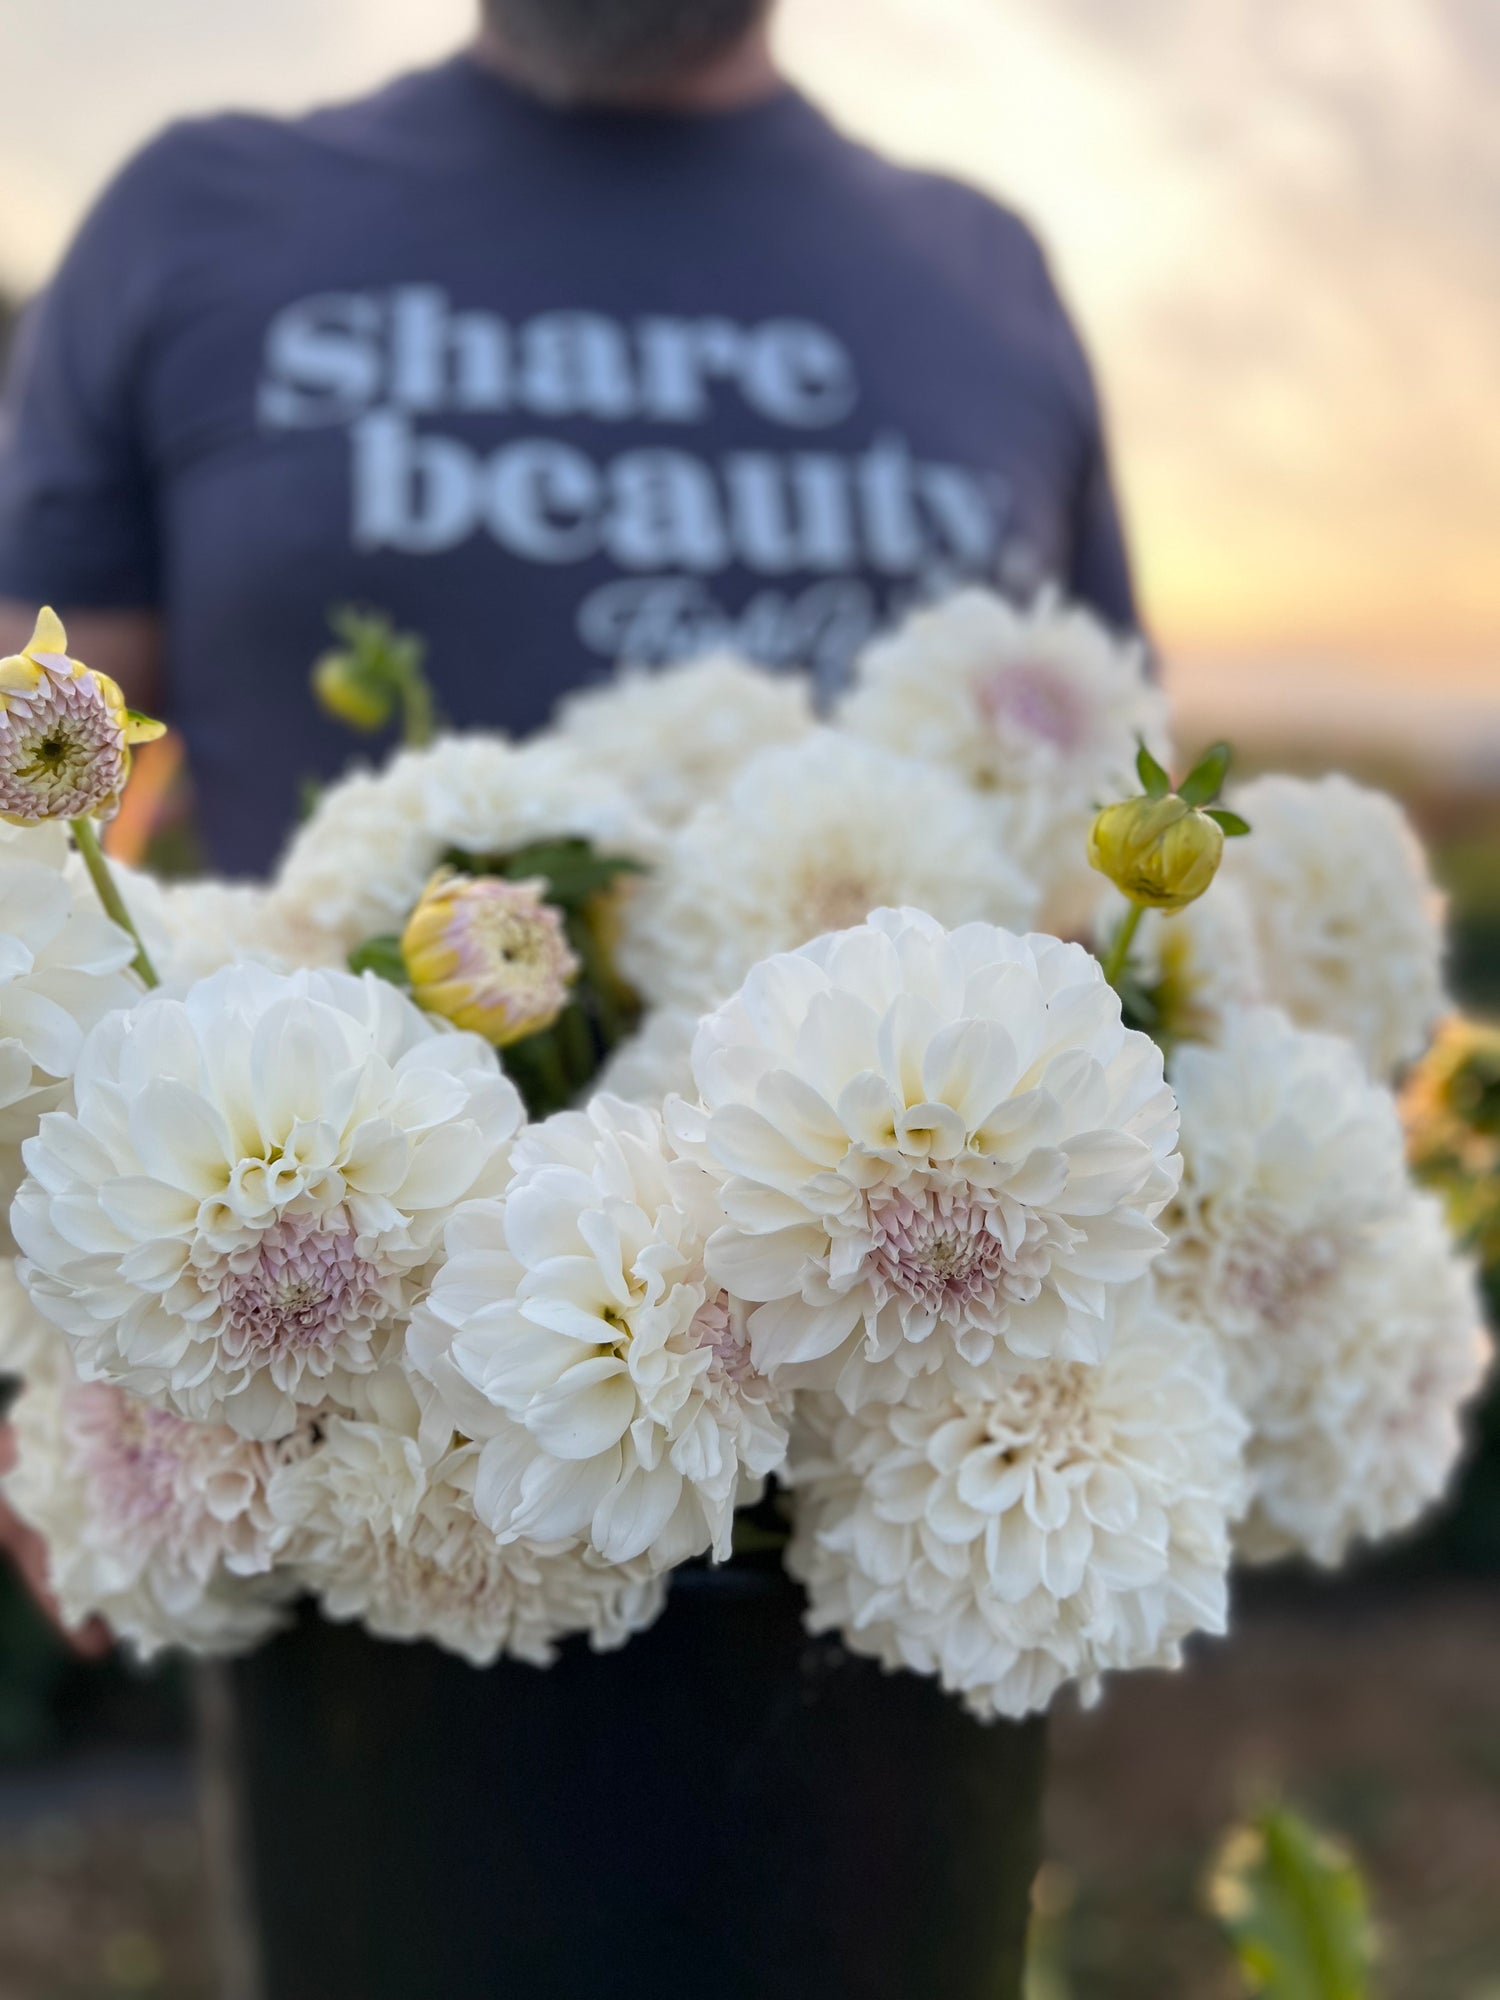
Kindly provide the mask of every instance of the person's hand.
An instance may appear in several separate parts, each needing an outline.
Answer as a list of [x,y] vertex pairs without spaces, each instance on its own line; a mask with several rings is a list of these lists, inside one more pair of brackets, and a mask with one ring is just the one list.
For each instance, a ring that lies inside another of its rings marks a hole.
[[[41,1538],[13,1512],[0,1492],[0,1559],[8,1560],[28,1592],[70,1648],[83,1659],[100,1659],[110,1651],[113,1641],[108,1628],[97,1618],[75,1631],[66,1626],[51,1592],[47,1554]],[[11,1470],[15,1462],[16,1448],[13,1430],[9,1424],[0,1424],[0,1479]]]

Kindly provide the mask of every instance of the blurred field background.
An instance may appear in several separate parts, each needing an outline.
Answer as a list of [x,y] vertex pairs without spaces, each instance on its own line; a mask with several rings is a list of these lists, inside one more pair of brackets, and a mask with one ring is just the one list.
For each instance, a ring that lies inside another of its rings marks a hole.
[[[786,0],[784,49],[795,74],[847,124],[906,157],[963,171],[1022,207],[1041,228],[1090,333],[1111,410],[1148,607],[1190,746],[1229,734],[1249,767],[1348,768],[1401,794],[1432,845],[1455,911],[1455,987],[1467,1005],[1500,1013],[1500,122],[1500,16],[1491,0]],[[1201,1897],[1216,1841],[1236,1814],[1271,1792],[1295,1798],[1353,1843],[1368,1870],[1382,1929],[1386,2000],[1500,2000],[1500,1398],[1453,1507],[1417,1544],[1349,1579],[1272,1578],[1242,1593],[1242,1631],[1182,1680],[1121,1684],[1097,1716],[1060,1718],[1045,1905],[1049,1955],[1062,1977],[1035,2000],[1230,2000],[1240,1989]],[[185,1680],[71,1665],[6,1583],[0,1583],[0,2000],[203,1999],[214,1993],[187,1753]],[[264,0],[252,11],[157,0],[105,12],[95,0],[5,0],[7,117],[0,125],[0,288],[10,308],[44,278],[88,197],[120,158],[167,117],[235,102],[288,108],[353,90],[454,46],[469,25],[468,0]]]

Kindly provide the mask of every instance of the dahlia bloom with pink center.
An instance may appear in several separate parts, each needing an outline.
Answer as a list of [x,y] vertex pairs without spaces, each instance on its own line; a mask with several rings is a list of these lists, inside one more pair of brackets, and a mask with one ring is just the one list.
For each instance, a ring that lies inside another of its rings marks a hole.
[[878,911],[870,922],[759,966],[736,998],[703,1023],[693,1053],[701,1105],[670,1111],[681,1138],[722,1177],[725,1221],[708,1243],[707,1271],[732,1296],[755,1303],[748,1325],[754,1365],[769,1377],[836,1389],[849,1405],[906,1398],[913,1378],[939,1374],[981,1392],[1019,1365],[1059,1360],[1096,1364],[1108,1348],[1114,1293],[1143,1274],[1165,1242],[1154,1220],[1177,1187],[1176,1110],[1155,1045],[1127,1028],[1096,961],[1079,948],[976,924],[951,933],[919,911]]
[[201,1426],[144,1403],[112,1385],[79,1383],[65,1363],[35,1375],[14,1408],[18,1463],[6,1483],[6,1498],[47,1543],[51,1583],[65,1620],[75,1627],[99,1616],[144,1659],[171,1645],[204,1653],[233,1653],[256,1644],[278,1624],[287,1590],[273,1575],[279,1531],[266,1501],[272,1475],[311,1448],[307,1430],[274,1446],[245,1440],[223,1425]]
[[84,1046],[75,1075],[76,1111],[50,1114],[24,1152],[30,1175],[13,1208],[23,1281],[38,1309],[64,1332],[82,1378],[115,1383],[198,1423],[225,1422],[246,1437],[279,1438],[295,1431],[303,1411],[350,1400],[402,1337],[454,1205],[503,1184],[521,1105],[484,1042],[437,1028],[389,984],[338,973],[281,974],[242,964],[203,980],[179,999],[160,992],[102,1022]]
[[1083,852],[1089,826],[1100,805],[1135,793],[1134,763],[1141,738],[1163,759],[1170,748],[1165,695],[1151,681],[1147,653],[1138,642],[1120,640],[1089,613],[1046,596],[1025,611],[988,592],[970,588],[914,614],[902,628],[873,645],[858,663],[854,685],[837,713],[841,727],[899,752],[938,764],[984,800],[994,816],[1011,862],[1041,889],[1049,929],[1079,924],[1101,900],[1102,885],[1090,880]]

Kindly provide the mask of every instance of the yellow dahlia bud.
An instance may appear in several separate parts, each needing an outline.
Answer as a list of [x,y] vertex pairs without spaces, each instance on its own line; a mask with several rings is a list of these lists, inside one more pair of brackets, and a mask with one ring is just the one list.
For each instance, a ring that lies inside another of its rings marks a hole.
[[376,733],[389,725],[394,715],[397,699],[397,689],[363,670],[358,660],[348,653],[335,651],[325,654],[315,664],[312,677],[313,692],[320,707],[330,717],[361,733]]
[[160,737],[165,727],[129,709],[116,682],[68,657],[65,630],[54,612],[45,607],[39,614],[33,636],[23,652],[0,660],[0,818],[14,824],[113,816],[129,773],[131,746]]
[[495,877],[471,878],[445,869],[433,878],[405,930],[401,950],[415,1000],[423,1008],[504,1047],[550,1028],[564,1009],[582,966],[569,945],[562,914],[544,900],[547,886],[543,881],[514,882]]
[[1109,878],[1134,904],[1175,913],[1201,898],[1217,876],[1224,850],[1225,832],[1216,821],[1177,795],[1161,798],[1143,797],[1109,807],[1098,815],[1090,835],[1089,860],[1092,867]]

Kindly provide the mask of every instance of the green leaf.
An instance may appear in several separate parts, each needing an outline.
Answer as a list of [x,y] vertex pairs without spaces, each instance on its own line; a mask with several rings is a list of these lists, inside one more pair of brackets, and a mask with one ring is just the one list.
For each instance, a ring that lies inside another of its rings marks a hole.
[[348,965],[357,974],[369,971],[404,990],[410,987],[410,979],[402,952],[400,939],[392,935],[370,940],[349,954]]
[[1164,798],[1171,792],[1170,774],[1160,765],[1142,739],[1138,739],[1139,749],[1136,765],[1138,776],[1147,795],[1153,798]]
[[1224,808],[1211,808],[1206,815],[1219,825],[1228,838],[1247,837],[1252,831],[1250,824],[1237,813]]
[[1233,757],[1229,744],[1219,743],[1209,750],[1194,768],[1178,789],[1178,795],[1187,803],[1196,807],[1205,807],[1220,796]]
[[1221,1857],[1211,1890],[1214,1907],[1232,1942],[1249,1993],[1265,2000],[1371,2000],[1373,1944],[1365,1886],[1355,1862],[1313,1827],[1287,1809],[1270,1809],[1230,1837]]
[[614,886],[623,876],[645,873],[644,865],[630,858],[598,854],[587,840],[542,841],[503,855],[478,855],[455,849],[443,856],[445,864],[469,875],[490,875],[513,881],[544,880],[548,886],[547,900],[570,914],[578,914],[591,899]]

